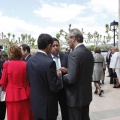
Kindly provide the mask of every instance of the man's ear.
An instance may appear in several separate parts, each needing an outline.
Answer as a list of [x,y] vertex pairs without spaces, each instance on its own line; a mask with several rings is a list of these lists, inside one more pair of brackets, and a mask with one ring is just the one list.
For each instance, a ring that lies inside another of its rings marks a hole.
[[52,47],[52,44],[50,44],[47,46]]
[[73,35],[73,41],[75,41],[75,37]]
[[28,52],[27,49],[23,52]]

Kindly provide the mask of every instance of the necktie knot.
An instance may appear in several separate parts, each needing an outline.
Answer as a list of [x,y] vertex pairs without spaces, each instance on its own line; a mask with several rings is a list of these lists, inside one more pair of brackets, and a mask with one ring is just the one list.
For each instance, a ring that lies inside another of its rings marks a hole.
[[53,57],[57,59],[58,57],[58,56],[57,54],[56,56]]

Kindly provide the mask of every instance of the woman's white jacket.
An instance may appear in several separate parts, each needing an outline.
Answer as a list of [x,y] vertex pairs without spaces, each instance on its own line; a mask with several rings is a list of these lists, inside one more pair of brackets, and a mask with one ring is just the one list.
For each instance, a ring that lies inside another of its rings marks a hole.
[[120,52],[115,52],[112,56],[111,58],[110,65],[109,67],[115,69],[120,69]]

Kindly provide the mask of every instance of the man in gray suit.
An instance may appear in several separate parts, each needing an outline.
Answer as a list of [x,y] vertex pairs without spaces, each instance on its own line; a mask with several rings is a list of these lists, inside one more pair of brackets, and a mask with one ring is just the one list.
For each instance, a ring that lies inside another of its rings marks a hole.
[[67,39],[67,41],[70,47],[73,51],[69,54],[68,61],[68,74],[66,75],[64,75],[64,77],[63,81],[66,86],[66,90],[67,102],[68,108],[69,120],[90,120],[89,115],[89,107],[90,103],[92,100],[92,84],[91,86],[93,70],[94,61],[92,53],[82,44],[83,40],[83,36],[81,32],[77,29],[71,29],[69,32]]

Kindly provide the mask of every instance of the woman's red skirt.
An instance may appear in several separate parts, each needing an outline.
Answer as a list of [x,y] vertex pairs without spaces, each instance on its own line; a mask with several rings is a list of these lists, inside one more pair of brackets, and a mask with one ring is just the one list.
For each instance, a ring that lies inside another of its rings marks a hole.
[[33,120],[33,114],[31,110],[30,109],[30,100],[29,99],[27,100],[23,100],[19,101],[9,102],[6,101],[7,113],[7,119],[10,120]]

